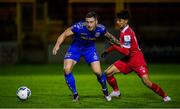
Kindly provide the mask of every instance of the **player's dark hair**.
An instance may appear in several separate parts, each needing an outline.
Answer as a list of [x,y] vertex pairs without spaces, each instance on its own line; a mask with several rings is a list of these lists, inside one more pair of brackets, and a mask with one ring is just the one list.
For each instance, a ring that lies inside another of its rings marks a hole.
[[92,17],[96,19],[98,18],[97,14],[95,12],[91,11],[86,14],[86,18],[91,18]]
[[129,19],[130,18],[130,14],[129,14],[128,10],[123,10],[118,13],[117,14],[117,18],[122,19]]

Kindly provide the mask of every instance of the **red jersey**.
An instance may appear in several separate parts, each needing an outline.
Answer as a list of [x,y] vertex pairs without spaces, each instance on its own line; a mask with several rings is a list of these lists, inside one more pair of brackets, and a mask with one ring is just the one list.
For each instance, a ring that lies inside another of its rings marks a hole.
[[130,66],[135,67],[143,66],[146,65],[146,62],[145,62],[143,54],[140,49],[138,45],[138,43],[134,32],[129,26],[128,24],[121,32],[119,36],[120,36],[120,42],[122,45],[122,47],[116,46],[118,45],[113,45],[105,50],[108,52],[112,52],[111,51],[115,50],[126,56],[126,60],[122,60],[126,62],[130,65]]

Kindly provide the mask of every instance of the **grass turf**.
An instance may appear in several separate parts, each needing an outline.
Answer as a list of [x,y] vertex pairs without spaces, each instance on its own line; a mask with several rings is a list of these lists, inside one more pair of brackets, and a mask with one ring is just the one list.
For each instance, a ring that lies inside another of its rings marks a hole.
[[[4,66],[0,66],[0,108],[32,108],[30,107],[37,108],[131,108],[129,107],[138,108],[154,108],[152,107],[161,108],[166,107],[173,108],[180,107],[180,100],[179,102],[180,97],[179,92],[180,94],[180,88],[178,84],[180,83],[180,65],[176,64],[153,64],[149,65],[149,72],[151,80],[158,84],[172,97],[172,101],[168,103],[162,102],[162,98],[157,95],[143,85],[139,77],[133,72],[127,75],[121,75],[123,74],[114,75],[117,79],[122,95],[120,98],[113,99],[111,102],[107,102],[103,97],[100,86],[96,79],[95,75],[92,74],[90,67],[86,64],[78,64],[73,71],[76,82],[77,89],[80,95],[80,101],[74,104],[72,101],[71,93],[65,83],[63,72],[63,65],[26,65]],[[20,101],[16,98],[16,90],[21,86],[26,86],[30,88],[32,92],[32,96],[28,100],[24,102]],[[107,65],[103,65],[102,67],[104,70]],[[108,85],[109,91],[113,90],[109,86]]]

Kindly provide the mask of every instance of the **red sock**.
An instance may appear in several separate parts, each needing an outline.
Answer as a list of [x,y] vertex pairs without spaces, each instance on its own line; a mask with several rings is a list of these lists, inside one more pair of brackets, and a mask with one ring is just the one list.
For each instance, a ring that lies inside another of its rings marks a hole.
[[114,76],[109,76],[111,77],[106,77],[109,84],[113,89],[114,91],[118,91],[119,90],[116,79],[115,80]]
[[153,91],[159,95],[164,98],[165,97],[167,96],[165,92],[161,89],[161,87],[156,84],[153,83],[151,87],[150,87]]

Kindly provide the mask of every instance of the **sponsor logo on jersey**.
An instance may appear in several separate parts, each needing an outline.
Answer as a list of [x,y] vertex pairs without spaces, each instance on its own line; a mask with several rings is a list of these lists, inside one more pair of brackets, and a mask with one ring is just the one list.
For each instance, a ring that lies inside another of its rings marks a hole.
[[124,45],[122,45],[126,48],[130,48],[131,46],[131,39],[130,35],[125,35],[124,38]]
[[129,41],[127,42],[131,41],[131,39],[130,35],[125,35],[124,37],[124,41]]
[[85,36],[86,35],[88,34],[86,33],[80,33],[80,34]]
[[81,36],[81,39],[88,40],[96,40],[96,38],[87,37],[83,36]]

